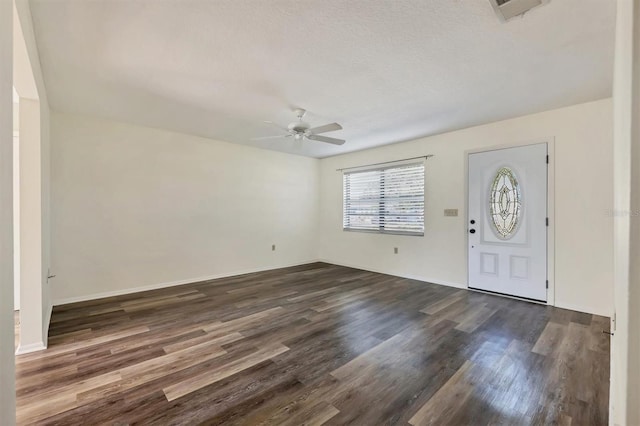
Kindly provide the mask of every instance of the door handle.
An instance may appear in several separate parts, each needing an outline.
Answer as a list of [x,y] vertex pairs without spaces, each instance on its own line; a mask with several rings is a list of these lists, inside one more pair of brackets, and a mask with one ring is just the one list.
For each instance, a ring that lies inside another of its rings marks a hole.
[[472,234],[473,234],[477,231],[475,229],[471,229],[468,231]]

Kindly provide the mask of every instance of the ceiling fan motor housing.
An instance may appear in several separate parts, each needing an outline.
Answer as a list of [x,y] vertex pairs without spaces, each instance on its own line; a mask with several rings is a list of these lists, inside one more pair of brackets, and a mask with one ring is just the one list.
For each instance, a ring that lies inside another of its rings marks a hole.
[[300,121],[298,122],[294,122],[288,125],[288,129],[296,133],[304,133],[310,128],[310,124]]

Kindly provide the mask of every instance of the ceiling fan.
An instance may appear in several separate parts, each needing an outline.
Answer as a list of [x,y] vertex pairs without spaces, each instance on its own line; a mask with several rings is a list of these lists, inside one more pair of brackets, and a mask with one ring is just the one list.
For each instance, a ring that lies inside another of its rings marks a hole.
[[266,121],[264,122],[275,126],[286,133],[282,135],[253,138],[253,140],[263,140],[292,137],[296,140],[300,141],[304,139],[328,143],[337,145],[341,145],[345,143],[345,140],[318,135],[318,134],[334,131],[341,130],[342,126],[337,123],[333,123],[311,128],[310,125],[302,120],[306,112],[304,109],[295,109],[294,111],[298,119],[298,121],[291,122],[286,128],[270,121]]

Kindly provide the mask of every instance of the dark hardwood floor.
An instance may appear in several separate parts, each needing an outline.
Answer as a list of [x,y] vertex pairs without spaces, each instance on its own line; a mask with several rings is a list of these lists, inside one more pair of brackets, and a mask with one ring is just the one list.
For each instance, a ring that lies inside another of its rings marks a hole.
[[604,425],[608,423],[609,344],[607,318],[353,269],[320,263],[99,300],[55,307],[51,322],[48,350],[17,357],[17,416],[20,424],[169,424],[378,425],[549,424]]

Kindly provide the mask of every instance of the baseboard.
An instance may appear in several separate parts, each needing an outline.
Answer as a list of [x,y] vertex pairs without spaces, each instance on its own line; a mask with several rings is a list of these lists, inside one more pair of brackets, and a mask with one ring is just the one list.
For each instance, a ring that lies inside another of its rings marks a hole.
[[18,348],[15,353],[17,355],[21,355],[25,354],[39,351],[44,350],[46,349],[46,345],[42,342],[35,342],[37,343],[33,343],[26,345],[19,344]]
[[[93,294],[54,300],[48,311],[46,322],[48,327],[50,320],[53,306],[56,306],[105,298],[153,290],[224,278],[259,272],[263,272],[273,270],[319,262],[362,270],[409,279],[456,288],[467,289],[466,283],[459,283],[449,282],[417,275],[392,273],[380,269],[367,267],[325,259],[316,259],[312,260],[279,266],[275,267],[251,269],[229,273],[218,274],[150,285]],[[556,303],[555,306],[559,308],[603,316],[609,317],[610,313],[602,312],[601,310],[563,303]],[[30,350],[30,345],[24,349],[30,352],[45,349],[47,344],[41,343],[43,347]]]
[[321,259],[317,262],[321,262],[339,266],[341,266],[373,272],[388,275],[430,283],[451,287],[464,289],[468,288],[466,284],[448,282],[440,280],[436,280],[421,276],[414,275],[410,274],[404,274],[392,273],[374,268],[365,267],[351,264],[324,259]]
[[569,310],[601,316],[609,318],[612,316],[611,312],[605,312],[602,310],[591,307],[578,306],[576,305],[559,302],[556,301],[555,307]]
[[[324,259],[320,259],[319,262],[320,262],[362,270],[405,278],[441,285],[457,288],[468,289],[467,283],[456,283],[439,280],[430,279],[426,277],[412,275],[410,274],[398,274],[392,273],[378,269],[372,268]],[[555,307],[579,312],[598,315],[606,317],[610,317],[611,314],[594,308],[562,303],[555,303]],[[524,300],[519,298],[506,295],[505,294],[497,297],[505,297],[517,300]],[[531,302],[534,303],[541,303],[539,302]]]
[[210,275],[168,282],[154,284],[124,289],[79,296],[68,298],[57,299],[53,300],[52,306],[58,306],[73,303],[88,301],[129,294],[177,286],[224,278],[228,278],[236,276],[285,268],[304,265],[319,262],[317,259],[307,261],[273,267],[251,269],[240,271]]

